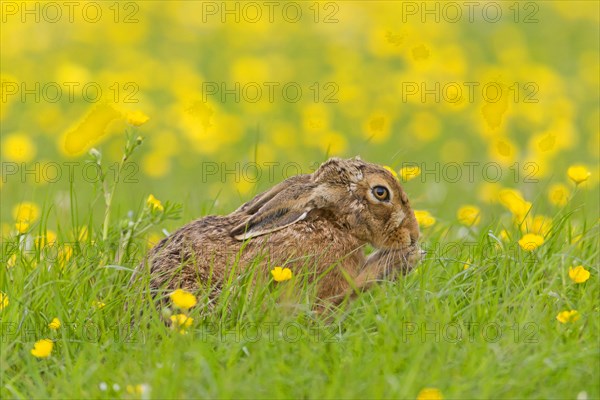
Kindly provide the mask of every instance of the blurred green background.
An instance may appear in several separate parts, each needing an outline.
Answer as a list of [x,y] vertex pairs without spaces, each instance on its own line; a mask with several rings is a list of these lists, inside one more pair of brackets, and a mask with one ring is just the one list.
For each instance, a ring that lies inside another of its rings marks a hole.
[[[498,190],[514,187],[543,214],[551,215],[566,204],[551,194],[566,193],[571,202],[575,186],[567,176],[567,167],[580,164],[593,173],[577,192],[587,204],[586,211],[598,216],[599,99],[599,2],[589,1],[509,2],[397,2],[387,1],[285,2],[215,2],[181,1],[50,3],[52,2],[2,2],[1,73],[2,235],[14,235],[15,206],[24,201],[54,206],[46,221],[49,230],[71,213],[68,172],[71,164],[81,214],[87,215],[90,203],[99,215],[104,211],[94,184],[94,170],[84,170],[90,148],[100,150],[105,166],[120,160],[124,144],[127,116],[138,111],[150,118],[137,131],[145,139],[119,187],[115,202],[120,216],[140,206],[151,192],[158,200],[184,203],[184,221],[208,212],[227,213],[263,189],[296,172],[309,172],[330,156],[355,156],[396,169],[416,163],[423,173],[405,184],[415,209],[428,210],[438,221],[455,222],[457,209],[468,203],[481,208],[483,220],[492,221],[507,212],[498,204]],[[171,230],[182,223],[170,221],[165,226]]]

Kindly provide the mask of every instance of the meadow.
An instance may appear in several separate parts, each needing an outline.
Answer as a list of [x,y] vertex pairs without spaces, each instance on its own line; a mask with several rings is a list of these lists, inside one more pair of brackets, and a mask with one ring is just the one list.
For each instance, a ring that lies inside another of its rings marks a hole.
[[[600,3],[591,1],[455,2],[372,1],[226,2],[201,1],[75,2],[1,2],[0,131],[1,179],[0,184],[0,398],[385,398],[428,399],[491,398],[600,398],[599,206],[600,106]],[[311,172],[331,156],[347,158],[357,156],[392,169],[408,194],[421,228],[421,243],[426,255],[415,271],[393,282],[386,282],[322,314],[314,313],[315,294],[302,272],[265,275],[254,291],[249,284],[257,270],[253,266],[228,282],[212,313],[205,313],[206,293],[172,293],[167,307],[157,307],[148,288],[148,276],[130,284],[131,273],[151,246],[185,223],[205,215],[224,214],[289,176]],[[285,295],[294,287],[301,294],[291,302]]]

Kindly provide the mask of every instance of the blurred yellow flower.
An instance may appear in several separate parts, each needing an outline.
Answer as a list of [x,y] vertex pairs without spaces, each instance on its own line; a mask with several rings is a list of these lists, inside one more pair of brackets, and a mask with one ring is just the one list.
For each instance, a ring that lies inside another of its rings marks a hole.
[[55,232],[50,230],[47,230],[45,235],[38,237],[36,237],[34,241],[37,248],[43,248],[46,246],[52,245],[56,242],[57,236]]
[[568,177],[577,185],[581,183],[586,181],[591,176],[591,172],[583,165],[573,165],[568,168],[567,173]]
[[152,211],[156,210],[161,211],[165,210],[160,200],[156,199],[151,193],[148,197],[146,202],[150,209]]
[[413,165],[415,166],[407,166],[403,167],[399,170],[399,174],[403,182],[407,182],[415,178],[421,174],[421,170],[419,166]]
[[276,282],[280,282],[284,281],[289,280],[292,278],[292,271],[288,268],[283,268],[279,266],[278,266],[271,270],[271,274]]
[[480,224],[480,215],[481,211],[478,207],[471,205],[465,205],[460,208],[457,212],[457,217],[460,223],[464,225],[470,226],[474,226]]
[[70,260],[73,254],[73,246],[68,243],[64,243],[59,246],[57,260],[60,268],[64,268],[69,260]]
[[519,220],[523,220],[529,211],[532,205],[531,203],[523,199],[522,195],[518,190],[510,189],[501,189],[498,195],[500,203],[505,207]]
[[137,395],[141,395],[147,393],[149,390],[149,386],[146,384],[139,384],[135,385],[127,385],[126,388],[127,393]]
[[443,396],[440,390],[436,388],[424,388],[418,393],[417,398],[417,400],[442,400]]
[[43,339],[35,342],[33,349],[31,351],[32,355],[38,358],[45,358],[49,357],[53,349],[54,343],[49,339]]
[[528,215],[524,223],[521,227],[523,232],[533,233],[544,236],[549,232],[552,227],[552,218],[543,215],[539,215],[535,216]]
[[140,111],[134,111],[136,112],[129,113],[126,118],[127,122],[131,125],[137,127],[138,127],[144,124],[150,119],[147,115]]
[[499,234],[499,238],[504,241],[506,241],[510,240],[510,238],[508,232],[504,229],[502,230],[501,230]]
[[2,146],[2,153],[4,161],[19,162],[29,162],[36,156],[36,148],[34,142],[28,134],[18,132],[8,135],[4,140]]
[[563,184],[558,183],[550,186],[548,193],[548,197],[550,201],[553,205],[561,207],[564,206],[568,203],[570,195],[570,191],[567,186]]
[[398,174],[390,167],[386,165],[387,166],[383,166],[383,168],[390,172],[394,177],[394,178],[398,179]]
[[184,314],[175,314],[177,315],[172,315],[170,318],[172,326],[174,329],[178,329],[180,334],[187,334],[187,332],[186,328],[189,328],[192,324],[194,320],[190,317]]
[[572,310],[568,311],[563,311],[559,312],[556,318],[560,323],[564,324],[568,323],[575,322],[579,320],[580,316],[579,312],[576,310]]
[[197,304],[197,300],[195,296],[191,293],[181,289],[178,289],[169,294],[169,296],[174,305],[178,308],[186,310],[193,307]]
[[526,251],[533,251],[539,247],[544,243],[544,238],[540,235],[528,233],[523,236],[518,242],[521,248]]
[[30,226],[29,222],[27,221],[17,221],[15,224],[16,230],[19,232],[17,233],[23,234],[27,232]]
[[420,227],[425,228],[429,227],[435,224],[436,220],[428,211],[422,210],[415,210],[414,213],[417,221]]
[[35,203],[29,202],[23,202],[16,205],[13,209],[13,216],[16,222],[23,221],[31,223],[36,220],[39,216],[40,212],[39,207]]
[[92,306],[97,309],[101,309],[105,307],[105,303],[101,301],[95,300],[92,302]]
[[61,323],[59,319],[57,318],[53,318],[53,319],[48,325],[48,327],[52,330],[57,330],[61,327]]
[[14,254],[7,260],[7,265],[6,263],[7,268],[11,268],[15,266],[17,258],[17,256],[18,255]]
[[69,130],[64,136],[64,140],[62,149],[68,155],[77,155],[86,151],[101,140],[108,132],[111,122],[121,117],[121,113],[116,110],[110,104],[97,104],[82,120],[77,126]]
[[144,173],[150,177],[156,178],[164,176],[171,170],[171,162],[168,154],[158,150],[154,150],[142,157],[142,169]]
[[581,265],[574,267],[569,267],[569,276],[572,281],[576,283],[583,283],[587,281],[590,277],[590,272],[587,270]]
[[8,295],[3,292],[0,291],[0,310],[1,310],[8,306],[9,302],[9,299]]
[[153,232],[154,233],[150,233],[147,239],[148,246],[152,247],[162,240],[163,236],[157,233]]

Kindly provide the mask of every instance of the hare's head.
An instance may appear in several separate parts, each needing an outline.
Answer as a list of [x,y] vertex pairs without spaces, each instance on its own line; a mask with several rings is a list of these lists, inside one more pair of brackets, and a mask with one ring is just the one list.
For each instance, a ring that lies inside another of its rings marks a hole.
[[350,159],[333,158],[322,164],[313,174],[292,177],[240,207],[237,211],[248,215],[244,222],[230,232],[237,240],[242,240],[276,231],[313,216],[327,219],[340,228],[348,231],[357,238],[381,249],[403,249],[415,245],[419,237],[419,228],[407,196],[396,178],[388,171],[380,166],[362,161],[358,158]]

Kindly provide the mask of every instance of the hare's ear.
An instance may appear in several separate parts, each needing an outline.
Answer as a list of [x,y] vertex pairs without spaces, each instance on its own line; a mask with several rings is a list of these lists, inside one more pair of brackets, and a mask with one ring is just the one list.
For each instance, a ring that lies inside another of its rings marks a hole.
[[[309,212],[313,209],[317,208],[319,201],[315,196],[317,192],[315,184],[297,184],[291,185],[287,184],[285,188],[280,188],[274,187],[271,191],[259,196],[247,204],[250,205],[245,211],[251,213],[246,220],[231,230],[230,235],[238,240],[244,240],[277,231],[282,229],[306,218]],[[276,191],[275,195],[267,196],[272,191]],[[256,200],[255,204],[251,203]],[[269,200],[265,200],[268,196]]]
[[311,176],[309,175],[297,175],[289,178],[270,189],[256,196],[252,199],[235,210],[236,213],[241,212],[249,214],[254,214],[263,206],[286,188],[300,184],[305,184],[309,183]]

